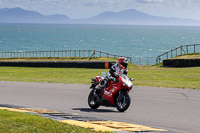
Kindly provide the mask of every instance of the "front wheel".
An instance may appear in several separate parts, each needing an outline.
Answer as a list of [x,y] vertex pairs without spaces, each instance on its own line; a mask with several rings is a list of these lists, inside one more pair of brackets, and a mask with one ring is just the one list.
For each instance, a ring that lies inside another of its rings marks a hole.
[[123,112],[127,110],[130,105],[131,101],[131,99],[129,95],[125,90],[124,92],[120,92],[122,93],[121,96],[119,94],[116,98],[116,99],[115,103],[116,107],[119,112]]
[[88,97],[88,105],[93,109],[97,109],[100,105],[98,102],[98,98],[97,100],[98,97],[94,95],[94,88],[90,93]]

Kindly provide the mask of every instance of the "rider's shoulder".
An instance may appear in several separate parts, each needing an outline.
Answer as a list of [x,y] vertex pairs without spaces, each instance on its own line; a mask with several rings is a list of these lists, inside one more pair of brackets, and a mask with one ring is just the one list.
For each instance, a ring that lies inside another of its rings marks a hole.
[[117,67],[119,66],[118,63],[116,63],[112,66]]
[[115,69],[119,66],[118,65],[117,62],[116,64],[115,64],[110,68]]

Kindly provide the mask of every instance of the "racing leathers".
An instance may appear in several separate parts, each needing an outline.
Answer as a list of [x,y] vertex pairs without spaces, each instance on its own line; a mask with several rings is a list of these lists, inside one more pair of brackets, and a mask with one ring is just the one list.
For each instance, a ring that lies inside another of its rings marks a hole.
[[101,82],[99,86],[99,89],[102,89],[106,87],[110,80],[117,81],[119,81],[118,77],[123,75],[123,74],[127,75],[128,71],[126,68],[122,69],[117,62],[116,64],[111,67],[107,75]]

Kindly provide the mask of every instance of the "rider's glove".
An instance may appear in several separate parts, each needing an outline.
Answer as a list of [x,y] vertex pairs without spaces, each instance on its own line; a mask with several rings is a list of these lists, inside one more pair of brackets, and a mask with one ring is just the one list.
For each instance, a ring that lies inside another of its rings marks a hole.
[[110,81],[111,80],[115,82],[120,82],[119,78],[110,77]]
[[114,76],[118,78],[120,76],[115,72],[114,71]]
[[110,77],[110,80],[115,81],[116,81],[116,78],[112,77]]

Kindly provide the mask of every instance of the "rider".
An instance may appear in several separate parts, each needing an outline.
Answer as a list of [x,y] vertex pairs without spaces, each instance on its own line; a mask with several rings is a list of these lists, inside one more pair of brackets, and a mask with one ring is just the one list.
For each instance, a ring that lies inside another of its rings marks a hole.
[[[101,82],[97,88],[101,90],[106,87],[110,80],[117,81],[119,81],[118,77],[124,74],[127,75],[128,71],[127,68],[128,64],[128,60],[124,57],[120,57],[116,63],[116,64],[111,67],[110,70],[107,75]],[[101,92],[100,90],[99,92]]]

